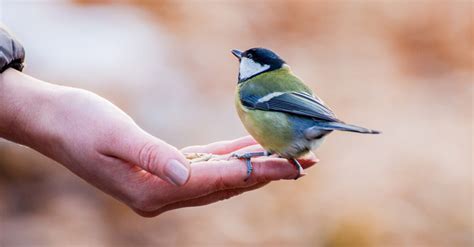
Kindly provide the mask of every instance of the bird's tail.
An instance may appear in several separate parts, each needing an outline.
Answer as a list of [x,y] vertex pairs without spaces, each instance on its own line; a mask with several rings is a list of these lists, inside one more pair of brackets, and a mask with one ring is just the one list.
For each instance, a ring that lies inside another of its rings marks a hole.
[[334,130],[345,131],[361,133],[366,134],[379,134],[382,132],[375,130],[373,130],[353,125],[344,123],[342,122],[320,122],[317,124],[318,128],[329,130]]

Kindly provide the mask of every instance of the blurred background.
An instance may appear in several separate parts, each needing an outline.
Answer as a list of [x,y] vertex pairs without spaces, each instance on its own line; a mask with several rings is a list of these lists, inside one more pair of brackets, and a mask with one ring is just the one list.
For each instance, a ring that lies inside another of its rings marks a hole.
[[293,68],[344,121],[384,131],[380,136],[333,133],[316,153],[322,162],[309,170],[307,176],[297,181],[279,181],[253,192],[205,207],[181,209],[150,219],[139,217],[123,205],[89,185],[56,163],[27,148],[0,139],[0,246],[133,246],[180,245],[203,246],[209,245],[320,246],[473,246],[473,225],[472,204],[473,195],[472,170],[474,43],[473,3],[469,1],[259,1],[122,1],[121,5],[108,1],[65,1],[3,0],[0,4],[0,20],[11,29],[22,42],[27,52],[27,73],[46,81],[90,90],[112,101],[133,117],[147,131],[178,147],[236,138],[246,134],[234,110],[233,96],[238,70],[237,60],[230,53],[231,49],[245,49],[258,46],[271,48],[281,55]]

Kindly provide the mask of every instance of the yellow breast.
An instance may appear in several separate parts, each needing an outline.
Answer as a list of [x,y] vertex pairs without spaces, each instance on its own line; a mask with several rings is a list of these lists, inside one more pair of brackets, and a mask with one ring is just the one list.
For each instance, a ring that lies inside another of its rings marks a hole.
[[247,131],[252,135],[259,144],[268,151],[274,153],[281,154],[285,153],[293,138],[292,133],[291,124],[289,121],[287,116],[283,113],[271,111],[264,111],[248,109],[248,108],[241,104],[238,88],[235,99],[235,104],[239,117]]

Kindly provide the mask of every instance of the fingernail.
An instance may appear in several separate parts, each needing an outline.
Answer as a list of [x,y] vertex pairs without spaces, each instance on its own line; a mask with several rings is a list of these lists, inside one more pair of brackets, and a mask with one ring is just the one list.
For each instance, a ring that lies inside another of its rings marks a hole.
[[189,178],[190,171],[189,170],[186,166],[176,160],[170,160],[166,165],[164,169],[164,173],[165,175],[169,180],[169,181],[178,186],[184,185],[187,181]]

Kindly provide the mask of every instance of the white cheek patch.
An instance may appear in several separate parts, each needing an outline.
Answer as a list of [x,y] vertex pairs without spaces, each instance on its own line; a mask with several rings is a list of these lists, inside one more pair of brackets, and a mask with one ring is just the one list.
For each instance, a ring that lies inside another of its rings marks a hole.
[[239,78],[240,80],[244,80],[264,71],[270,68],[270,65],[262,65],[256,62],[255,62],[251,59],[245,58],[247,57],[242,57],[240,64],[239,73]]

